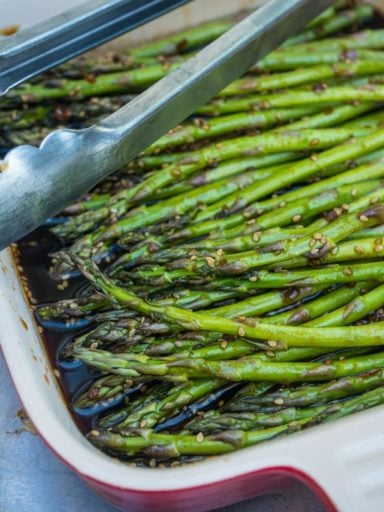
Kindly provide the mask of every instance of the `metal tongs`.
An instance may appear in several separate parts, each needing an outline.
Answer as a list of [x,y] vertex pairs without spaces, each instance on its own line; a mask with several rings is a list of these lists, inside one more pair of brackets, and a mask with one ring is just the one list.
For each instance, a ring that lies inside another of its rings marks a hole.
[[191,0],[126,0],[90,0],[65,12],[24,30],[11,37],[4,40],[0,43],[0,94],[4,94],[8,90],[48,69],[114,38],[191,1]]
[[[80,130],[59,129],[53,132],[44,140],[40,147],[20,146],[9,152],[5,159],[0,177],[0,249],[24,236],[77,199],[109,174],[128,162],[170,129],[174,127],[259,60],[301,29],[309,21],[331,4],[333,0],[270,0],[268,3],[246,18],[164,78],[119,110],[88,129]],[[167,2],[158,0],[158,4],[181,4],[186,2]],[[104,2],[99,0],[92,5],[101,6]],[[145,2],[149,5],[157,2]]]

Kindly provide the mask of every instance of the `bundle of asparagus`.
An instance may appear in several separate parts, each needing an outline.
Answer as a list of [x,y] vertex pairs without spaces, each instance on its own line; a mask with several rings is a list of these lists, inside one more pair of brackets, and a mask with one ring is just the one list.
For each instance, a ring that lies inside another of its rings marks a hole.
[[[116,173],[53,221],[50,229],[63,244],[52,256],[51,275],[64,290],[69,280],[82,274],[89,286],[79,295],[36,307],[37,318],[45,329],[71,329],[72,337],[63,352],[99,372],[88,388],[79,390],[72,404],[76,413],[101,412],[88,435],[91,442],[116,456],[146,456],[150,466],[165,462],[178,463],[185,456],[203,456],[228,452],[383,403],[384,331],[384,188],[384,107],[384,31],[361,26],[375,16],[371,7],[341,0],[311,23],[304,31],[264,59],[183,124],[165,135],[125,168]],[[206,25],[99,62],[83,59],[61,66],[56,73],[15,90],[7,99],[2,112],[4,145],[25,141],[38,142],[45,131],[63,121],[90,123],[99,115],[108,112],[168,72],[229,27],[231,19]]]

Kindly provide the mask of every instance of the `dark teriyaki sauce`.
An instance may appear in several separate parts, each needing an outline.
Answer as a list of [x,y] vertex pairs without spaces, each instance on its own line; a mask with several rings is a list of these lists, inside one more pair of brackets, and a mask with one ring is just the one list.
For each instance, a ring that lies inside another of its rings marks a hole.
[[[50,255],[61,248],[60,242],[43,227],[36,231],[21,241],[18,245],[20,264],[23,270],[23,275],[27,280],[29,289],[36,305],[72,298],[80,292],[85,283],[85,279],[79,278],[70,281],[68,287],[63,290],[58,288],[60,281],[53,280],[48,273],[51,264]],[[67,403],[70,404],[80,388],[85,388],[87,384],[97,378],[100,374],[78,361],[73,361],[61,356],[63,347],[75,336],[79,334],[79,330],[49,329],[43,329],[42,338],[46,352],[52,367],[59,370],[61,389]],[[73,414],[79,428],[84,433],[89,431],[91,423],[90,418]]]

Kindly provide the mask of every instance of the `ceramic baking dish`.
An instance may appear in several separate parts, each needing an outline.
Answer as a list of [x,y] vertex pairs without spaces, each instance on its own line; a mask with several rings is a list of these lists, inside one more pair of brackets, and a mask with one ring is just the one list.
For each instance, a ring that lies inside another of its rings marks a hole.
[[[205,461],[181,467],[162,469],[148,469],[131,467],[105,455],[90,444],[79,431],[65,404],[54,372],[51,367],[19,281],[17,266],[10,250],[0,252],[0,343],[17,391],[32,421],[43,439],[59,458],[82,478],[99,494],[120,510],[135,512],[163,511],[202,512],[271,491],[293,479],[299,479],[315,491],[328,510],[345,512],[380,511],[384,506],[384,405],[335,422],[223,456],[211,458]],[[217,0],[210,2],[195,0],[191,4],[124,37],[126,41],[137,43],[166,33],[170,27],[175,30],[252,5],[254,1]],[[2,0],[2,24],[24,23],[19,14],[28,11],[28,23],[35,22],[60,10],[61,1],[44,2],[44,10],[18,9],[18,19],[13,9],[25,2],[18,0],[8,4],[7,0]],[[121,38],[108,45],[121,45]]]

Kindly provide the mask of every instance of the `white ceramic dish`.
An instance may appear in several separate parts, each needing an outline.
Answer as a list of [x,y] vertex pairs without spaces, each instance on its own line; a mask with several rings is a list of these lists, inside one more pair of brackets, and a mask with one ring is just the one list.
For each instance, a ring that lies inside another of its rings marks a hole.
[[[384,407],[379,407],[327,425],[322,425],[304,432],[185,467],[165,469],[143,469],[130,467],[101,453],[89,443],[78,430],[64,402],[55,376],[49,362],[21,286],[11,250],[0,252],[0,342],[17,391],[30,417],[43,439],[59,457],[88,483],[99,494],[123,511],[204,511],[267,492],[281,485],[290,478],[298,478],[305,482],[317,493],[329,510],[339,510],[344,512],[381,511],[384,506],[384,434],[382,430],[384,419]],[[166,33],[170,27],[174,30],[217,16],[218,12],[224,14],[256,3],[251,1],[218,0],[214,2],[196,0],[192,4],[123,38],[136,42]],[[7,19],[7,0],[2,0],[2,23],[24,23],[23,19],[15,20],[10,9]],[[38,12],[30,9],[22,11],[36,16],[30,23],[40,20]],[[49,2],[54,13],[61,2]]]

